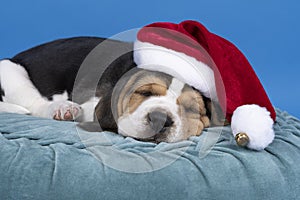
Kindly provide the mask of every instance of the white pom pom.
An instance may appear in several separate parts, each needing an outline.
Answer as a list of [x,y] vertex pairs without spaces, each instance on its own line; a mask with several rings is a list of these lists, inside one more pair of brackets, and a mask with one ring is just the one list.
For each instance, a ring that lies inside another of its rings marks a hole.
[[273,128],[273,121],[270,115],[270,112],[265,108],[254,104],[250,105],[244,105],[237,108],[234,112],[231,121],[231,126],[234,137],[235,136],[240,133],[246,133],[249,138],[249,142],[247,145],[248,148],[256,150],[262,150],[270,144],[273,140],[275,135]]

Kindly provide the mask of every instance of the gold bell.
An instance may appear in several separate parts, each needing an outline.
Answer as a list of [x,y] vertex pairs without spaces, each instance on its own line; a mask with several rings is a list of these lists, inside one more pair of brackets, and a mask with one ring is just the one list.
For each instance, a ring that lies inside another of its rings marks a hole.
[[238,133],[235,137],[236,142],[239,146],[243,147],[247,146],[247,145],[249,142],[249,138],[247,134],[242,132],[240,133]]

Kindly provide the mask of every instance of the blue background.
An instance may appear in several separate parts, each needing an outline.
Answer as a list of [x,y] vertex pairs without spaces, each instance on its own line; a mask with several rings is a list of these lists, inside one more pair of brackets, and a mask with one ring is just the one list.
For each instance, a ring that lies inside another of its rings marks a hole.
[[300,108],[299,104],[300,94],[299,90],[300,82],[299,54],[300,34],[300,4],[298,0],[266,0],[262,1],[256,0],[218,0],[212,0],[176,1],[172,0],[130,1],[121,1],[111,0],[107,1],[93,0],[53,0],[49,1],[33,0],[20,1],[12,0],[0,2],[0,58],[10,57],[21,51],[39,44],[59,38],[75,36],[102,36],[109,37],[123,31],[141,27],[151,22],[163,21],[179,22],[186,19],[192,19],[200,21],[210,30],[229,40],[239,47],[249,60],[264,86],[274,106],[286,111],[300,118]]

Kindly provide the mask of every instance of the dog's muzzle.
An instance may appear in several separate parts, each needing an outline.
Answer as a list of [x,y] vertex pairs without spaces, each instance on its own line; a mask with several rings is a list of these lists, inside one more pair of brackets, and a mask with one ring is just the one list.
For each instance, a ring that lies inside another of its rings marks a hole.
[[166,132],[174,123],[174,122],[170,116],[165,112],[161,111],[154,111],[147,114],[147,120],[152,130],[157,134]]

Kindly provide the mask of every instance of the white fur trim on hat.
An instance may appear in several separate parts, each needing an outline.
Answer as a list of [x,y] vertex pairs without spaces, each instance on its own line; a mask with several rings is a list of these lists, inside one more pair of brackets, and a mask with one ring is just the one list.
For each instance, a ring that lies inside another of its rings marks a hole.
[[251,105],[244,105],[237,108],[234,112],[232,117],[231,124],[232,131],[234,136],[242,132],[247,134],[249,138],[249,142],[247,146],[248,148],[256,150],[262,150],[266,147],[272,142],[274,138],[273,121],[270,116],[270,112],[265,108],[254,104]]
[[197,89],[205,96],[212,99],[216,100],[217,96],[215,84],[214,73],[212,69],[208,66],[192,57],[180,52],[175,51],[161,46],[156,45],[146,42],[136,41],[134,45],[134,60],[138,68],[142,68],[147,70],[156,71],[162,72],[170,75],[192,86]]

